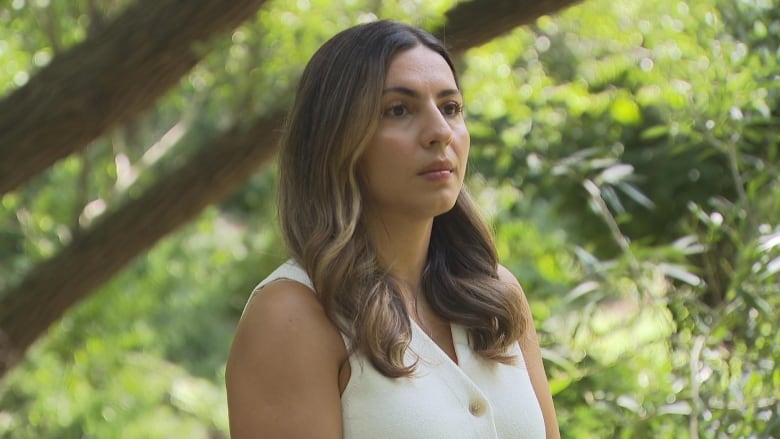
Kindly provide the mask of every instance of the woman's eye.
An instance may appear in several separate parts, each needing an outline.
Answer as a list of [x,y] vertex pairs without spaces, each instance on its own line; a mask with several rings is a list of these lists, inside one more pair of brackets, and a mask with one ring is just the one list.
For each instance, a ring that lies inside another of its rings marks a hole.
[[397,105],[393,105],[386,110],[385,111],[384,115],[390,117],[402,117],[408,114],[408,109],[404,105],[400,104],[395,104]]
[[447,102],[441,109],[442,113],[446,116],[454,116],[462,113],[463,109],[462,105],[456,102]]

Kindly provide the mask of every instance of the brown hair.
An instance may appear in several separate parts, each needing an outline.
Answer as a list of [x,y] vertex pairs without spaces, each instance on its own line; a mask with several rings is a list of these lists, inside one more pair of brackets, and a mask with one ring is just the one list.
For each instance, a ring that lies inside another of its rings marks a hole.
[[[381,92],[389,64],[396,53],[422,45],[440,54],[449,65],[457,82],[453,61],[439,40],[422,30],[394,21],[378,21],[349,28],[334,36],[315,53],[304,70],[282,141],[280,160],[279,214],[283,237],[291,254],[308,273],[328,316],[351,341],[350,350],[362,352],[381,373],[393,378],[413,373],[414,365],[404,365],[403,358],[411,337],[411,322],[395,279],[381,268],[361,221],[364,208],[356,165],[376,129],[381,116]],[[498,260],[492,236],[464,188],[453,209],[435,218],[422,283],[424,293],[433,310],[443,317],[468,329],[472,347],[479,355],[502,362],[512,362],[506,349],[521,337],[527,318],[515,286],[499,280],[497,273]]]

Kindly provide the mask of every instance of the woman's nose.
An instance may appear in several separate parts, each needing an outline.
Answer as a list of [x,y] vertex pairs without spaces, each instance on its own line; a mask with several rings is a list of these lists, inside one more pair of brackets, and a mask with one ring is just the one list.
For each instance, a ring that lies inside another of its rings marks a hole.
[[422,142],[424,147],[446,146],[452,143],[454,135],[453,130],[449,122],[442,113],[438,106],[432,104],[432,108],[427,111],[428,116],[424,122],[424,127],[422,135]]

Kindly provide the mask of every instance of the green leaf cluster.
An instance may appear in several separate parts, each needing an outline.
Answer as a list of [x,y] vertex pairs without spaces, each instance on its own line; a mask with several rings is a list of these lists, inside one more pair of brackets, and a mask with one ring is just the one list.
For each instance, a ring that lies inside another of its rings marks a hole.
[[778,157],[780,134],[778,71],[780,16],[777,1],[720,2],[612,2],[593,0],[469,52],[465,64],[464,85],[472,134],[472,173],[498,234],[501,256],[523,282],[540,328],[563,437],[777,437],[780,433],[777,315],[780,287],[780,195]]

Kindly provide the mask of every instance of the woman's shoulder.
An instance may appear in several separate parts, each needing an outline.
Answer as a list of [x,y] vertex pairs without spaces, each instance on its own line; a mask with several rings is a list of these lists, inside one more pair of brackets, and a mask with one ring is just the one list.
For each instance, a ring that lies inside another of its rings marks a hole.
[[315,292],[307,285],[299,281],[286,278],[279,278],[271,281],[256,289],[241,318],[238,331],[247,333],[248,338],[261,338],[268,334],[273,334],[277,339],[295,342],[290,348],[307,345],[312,343],[343,344],[339,331],[327,316],[324,309]]
[[310,287],[296,280],[285,278],[277,278],[256,288],[253,292],[242,317],[242,321],[246,319],[253,320],[261,316],[264,321],[270,319],[271,322],[278,320],[286,320],[292,316],[301,316],[307,319],[319,320],[320,315],[324,316],[324,310],[315,293]]
[[346,350],[340,332],[328,317],[316,294],[309,285],[297,279],[281,277],[273,279],[267,279],[255,289],[240,318],[234,338],[229,361],[236,365],[266,364],[275,361],[286,362],[290,370],[297,368],[301,370],[329,365],[337,367],[346,357]]
[[[332,430],[334,438],[338,434],[340,418],[339,389],[337,379],[340,366],[346,357],[346,351],[339,332],[328,318],[316,295],[308,286],[294,280],[280,278],[263,285],[248,304],[239,322],[234,338],[225,373],[231,429],[235,437],[254,437],[259,431],[286,432],[316,428],[299,424],[300,419],[308,418],[318,430]],[[318,413],[313,419],[311,412]],[[279,437],[290,437],[280,433]]]

